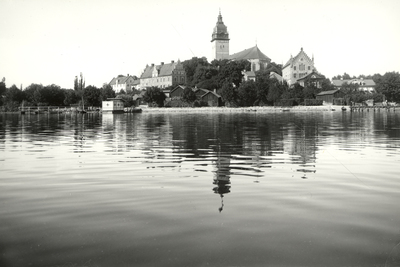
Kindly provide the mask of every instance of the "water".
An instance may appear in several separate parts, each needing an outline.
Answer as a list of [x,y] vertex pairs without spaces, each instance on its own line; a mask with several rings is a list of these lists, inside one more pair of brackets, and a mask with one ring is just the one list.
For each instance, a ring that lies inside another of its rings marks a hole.
[[354,113],[347,112],[288,113],[189,114],[135,114],[105,115],[97,114],[73,115],[0,115],[0,266],[400,266],[400,113],[386,112]]

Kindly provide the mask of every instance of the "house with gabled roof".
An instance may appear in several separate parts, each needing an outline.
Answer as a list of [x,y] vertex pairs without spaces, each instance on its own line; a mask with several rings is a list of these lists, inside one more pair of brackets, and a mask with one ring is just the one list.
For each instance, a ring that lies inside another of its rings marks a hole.
[[335,99],[342,98],[344,97],[344,94],[338,89],[334,89],[336,90],[323,91],[316,95],[316,99],[318,100],[322,100],[325,105],[329,104],[333,104],[335,101]]
[[332,80],[332,83],[334,87],[340,89],[345,83],[350,84],[354,84],[358,86],[358,90],[362,91],[371,92],[375,92],[375,88],[376,86],[375,82],[371,79],[355,78],[353,79],[338,79]]
[[169,96],[171,98],[178,98],[182,97],[183,92],[186,87],[187,86],[179,85],[177,86],[172,89],[171,90]]
[[322,86],[322,80],[326,79],[325,78],[325,76],[319,73],[315,70],[312,71],[312,72],[301,78],[296,81],[303,87],[305,86],[305,83],[307,80],[312,84],[318,88],[321,88]]
[[205,94],[209,92],[209,90],[201,88],[196,88],[198,87],[194,88],[193,89],[193,90],[197,98],[197,99],[201,99],[201,97]]
[[[223,106],[222,105],[222,97],[214,91],[211,91],[207,90],[208,92],[201,96],[201,100],[204,102],[206,102],[208,106],[213,107]],[[206,90],[205,88],[204,90]]]
[[135,88],[139,82],[139,79],[135,76],[131,76],[128,74],[127,76],[121,75],[119,75],[111,80],[109,83],[109,84],[113,89],[116,93],[118,93],[122,90],[124,90],[126,92]]
[[314,57],[310,58],[303,50],[303,48],[301,48],[301,50],[295,57],[291,57],[283,67],[282,70],[282,74],[283,78],[288,84],[290,86],[294,85],[300,79],[306,76],[312,72],[317,70],[316,69],[314,65]]
[[160,65],[151,64],[146,66],[140,78],[140,88],[144,89],[145,88],[154,86],[155,87],[164,88],[175,85],[182,84],[186,83],[186,73],[182,64],[179,59],[178,62],[172,61],[169,63],[164,64],[162,61]]

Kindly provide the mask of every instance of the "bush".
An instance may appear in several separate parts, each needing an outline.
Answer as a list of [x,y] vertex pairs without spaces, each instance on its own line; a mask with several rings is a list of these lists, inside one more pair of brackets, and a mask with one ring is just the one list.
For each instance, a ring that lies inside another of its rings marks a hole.
[[317,99],[305,99],[304,101],[304,105],[307,106],[319,106],[323,104],[323,100]]
[[182,100],[183,99],[178,98],[174,98],[169,101],[168,100],[165,104],[165,107],[192,107],[193,105]]
[[275,105],[273,106],[297,106],[301,103],[301,99],[299,98],[294,98],[290,99],[283,99],[279,100],[273,104]]

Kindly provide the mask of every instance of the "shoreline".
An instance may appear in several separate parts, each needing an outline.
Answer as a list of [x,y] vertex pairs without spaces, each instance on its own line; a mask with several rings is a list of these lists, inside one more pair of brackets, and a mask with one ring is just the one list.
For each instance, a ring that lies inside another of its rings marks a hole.
[[[186,107],[169,108],[161,107],[163,108],[158,108],[143,106],[137,107],[142,110],[142,113],[207,113],[250,113],[254,112],[263,113],[291,112],[327,112],[325,111],[333,112],[342,111],[342,107],[345,107],[347,112],[351,110],[350,106],[327,105],[325,106],[304,106],[282,107],[266,106],[262,107],[258,106],[248,107],[239,107],[235,108],[231,107]],[[11,112],[0,112],[0,114],[19,114],[19,111],[13,111]],[[105,113],[101,111],[96,111],[103,114]]]
[[271,106],[261,107],[256,106],[252,107],[240,107],[236,108],[222,107],[209,107],[187,108],[163,108],[143,107],[139,107],[142,109],[142,113],[184,113],[197,113],[201,112],[216,113],[238,113],[255,112],[264,113],[287,112],[309,112],[334,111],[338,111],[342,112],[342,107],[346,107],[346,111],[350,111],[350,106],[342,106],[331,105],[327,106],[305,106],[283,107],[275,107]]

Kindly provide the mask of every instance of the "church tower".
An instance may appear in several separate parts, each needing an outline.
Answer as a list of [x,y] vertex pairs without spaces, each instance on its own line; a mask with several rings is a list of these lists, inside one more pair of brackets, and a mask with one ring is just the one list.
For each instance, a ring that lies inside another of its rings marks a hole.
[[221,12],[219,12],[218,20],[215,27],[214,28],[211,41],[212,45],[212,56],[211,61],[215,59],[219,60],[220,59],[228,59],[229,55],[229,34],[227,30],[227,28],[224,24],[222,20]]

